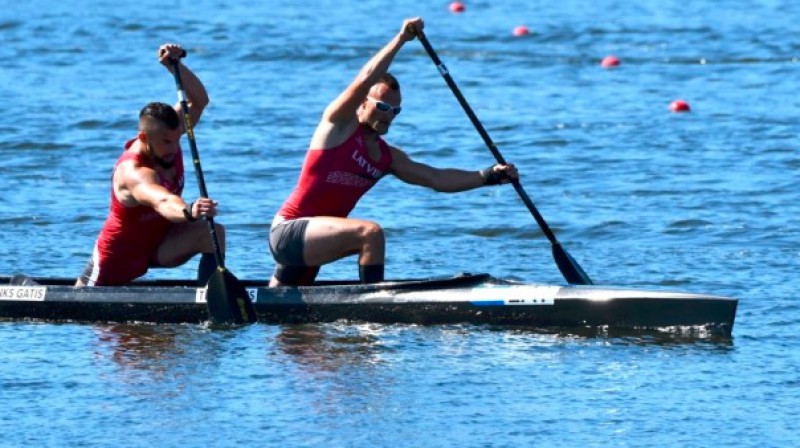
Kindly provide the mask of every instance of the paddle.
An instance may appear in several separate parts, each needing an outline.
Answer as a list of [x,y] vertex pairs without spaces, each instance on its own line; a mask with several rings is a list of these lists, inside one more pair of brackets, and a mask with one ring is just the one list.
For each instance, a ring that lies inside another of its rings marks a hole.
[[[211,321],[216,324],[239,324],[256,322],[257,318],[254,307],[245,288],[235,276],[225,268],[222,254],[213,219],[210,217],[206,217],[213,246],[217,267],[216,271],[210,276],[206,291],[206,300]],[[207,192],[191,121],[186,95],[181,81],[179,65],[178,61],[173,59],[171,62],[186,131],[190,145],[196,177],[201,197],[208,198]],[[185,50],[180,57],[186,55]]]
[[[552,245],[552,250],[557,266],[568,283],[573,284],[589,285],[593,283],[588,276],[578,264],[561,245],[517,179],[512,179],[511,182],[519,195]],[[499,164],[506,164],[505,160],[469,105],[461,93],[445,66],[441,61],[424,34],[419,31],[416,35],[466,113]]]

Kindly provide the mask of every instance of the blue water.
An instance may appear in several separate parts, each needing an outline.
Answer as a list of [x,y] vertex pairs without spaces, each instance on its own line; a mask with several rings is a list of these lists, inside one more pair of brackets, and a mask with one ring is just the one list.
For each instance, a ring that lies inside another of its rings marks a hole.
[[[0,444],[4,446],[289,446],[373,447],[799,446],[796,412],[800,404],[800,309],[793,290],[799,260],[798,146],[800,27],[793,1],[542,1],[466,2],[466,13],[451,14],[447,2],[217,1],[62,2],[4,2],[0,11],[0,180],[0,274],[74,277],[81,271],[107,211],[110,171],[124,141],[134,135],[138,110],[149,100],[175,101],[173,79],[154,57],[160,43],[178,41],[189,49],[188,63],[206,84],[212,100],[196,133],[209,191],[222,205],[220,220],[229,230],[228,266],[239,278],[268,278],[273,266],[265,244],[270,219],[294,184],[308,141],[323,108],[353,77],[362,64],[398,30],[404,16],[423,15],[429,39],[505,157],[519,166],[524,186],[560,240],[596,283],[738,296],[740,305],[732,338],[593,335],[457,326],[432,327],[340,324],[295,326],[258,325],[231,331],[212,331],[204,327],[0,322]],[[382,222],[388,237],[387,275],[395,278],[483,271],[527,281],[562,283],[547,241],[511,187],[489,188],[453,195],[437,194],[388,178],[367,195],[353,215]],[[419,43],[411,42],[400,52],[392,69],[402,82],[405,108],[387,138],[416,159],[433,165],[480,169],[494,161]],[[321,278],[356,278],[355,261],[347,259],[322,268]],[[194,264],[150,273],[151,279],[192,277]],[[692,104],[691,114],[670,114],[668,104],[679,97]],[[619,69],[603,70],[598,61],[610,53],[622,59]],[[510,33],[518,24],[529,27],[532,34],[517,39]],[[188,175],[186,196],[196,197],[194,178]]]

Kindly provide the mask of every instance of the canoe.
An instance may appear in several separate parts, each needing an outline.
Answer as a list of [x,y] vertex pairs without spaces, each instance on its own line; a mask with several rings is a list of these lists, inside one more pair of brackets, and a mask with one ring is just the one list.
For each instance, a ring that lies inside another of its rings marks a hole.
[[[339,321],[416,324],[455,324],[460,323],[547,328],[603,327],[636,329],[657,328],[699,328],[718,334],[731,335],[739,300],[729,297],[681,292],[638,289],[603,286],[530,284],[481,274],[462,273],[453,276],[389,281],[376,284],[362,284],[352,281],[321,281],[306,287],[268,287],[265,282],[243,280],[261,322],[276,323],[332,322]],[[74,288],[74,279],[16,277],[0,277],[0,319],[32,319],[52,321],[186,323],[200,323],[208,320],[205,301],[206,290],[187,280],[135,281],[131,286]]]

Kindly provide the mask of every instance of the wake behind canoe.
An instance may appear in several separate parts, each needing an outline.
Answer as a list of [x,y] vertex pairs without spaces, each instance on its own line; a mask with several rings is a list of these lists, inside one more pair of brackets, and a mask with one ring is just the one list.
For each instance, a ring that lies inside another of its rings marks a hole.
[[[738,300],[728,297],[678,292],[592,286],[530,284],[495,278],[487,274],[460,274],[452,277],[390,281],[376,284],[362,284],[351,281],[322,281],[313,286],[268,288],[265,282],[242,281],[253,301],[260,321],[274,323],[327,322],[340,321],[418,324],[450,324],[463,323],[534,327],[590,327],[631,328],[698,327],[729,335],[733,327]],[[130,286],[73,288],[69,279],[34,278],[36,284],[24,285],[24,278],[0,277],[0,319],[39,319],[52,321],[186,323],[197,323],[209,320],[205,304],[205,290],[187,280],[139,281]]]

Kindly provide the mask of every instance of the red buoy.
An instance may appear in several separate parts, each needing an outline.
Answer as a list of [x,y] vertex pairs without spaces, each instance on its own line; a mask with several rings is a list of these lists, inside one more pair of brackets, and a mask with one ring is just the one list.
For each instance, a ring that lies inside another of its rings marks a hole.
[[676,113],[687,112],[691,110],[689,105],[685,100],[679,99],[672,102],[669,106],[669,110]]
[[525,25],[521,25],[514,28],[513,33],[514,36],[519,37],[524,36],[529,34],[529,30]]
[[451,12],[456,13],[460,13],[464,11],[465,7],[463,3],[459,1],[455,1],[450,4],[449,8]]
[[602,68],[608,68],[615,67],[620,65],[620,61],[616,56],[610,55],[602,59],[601,64]]

